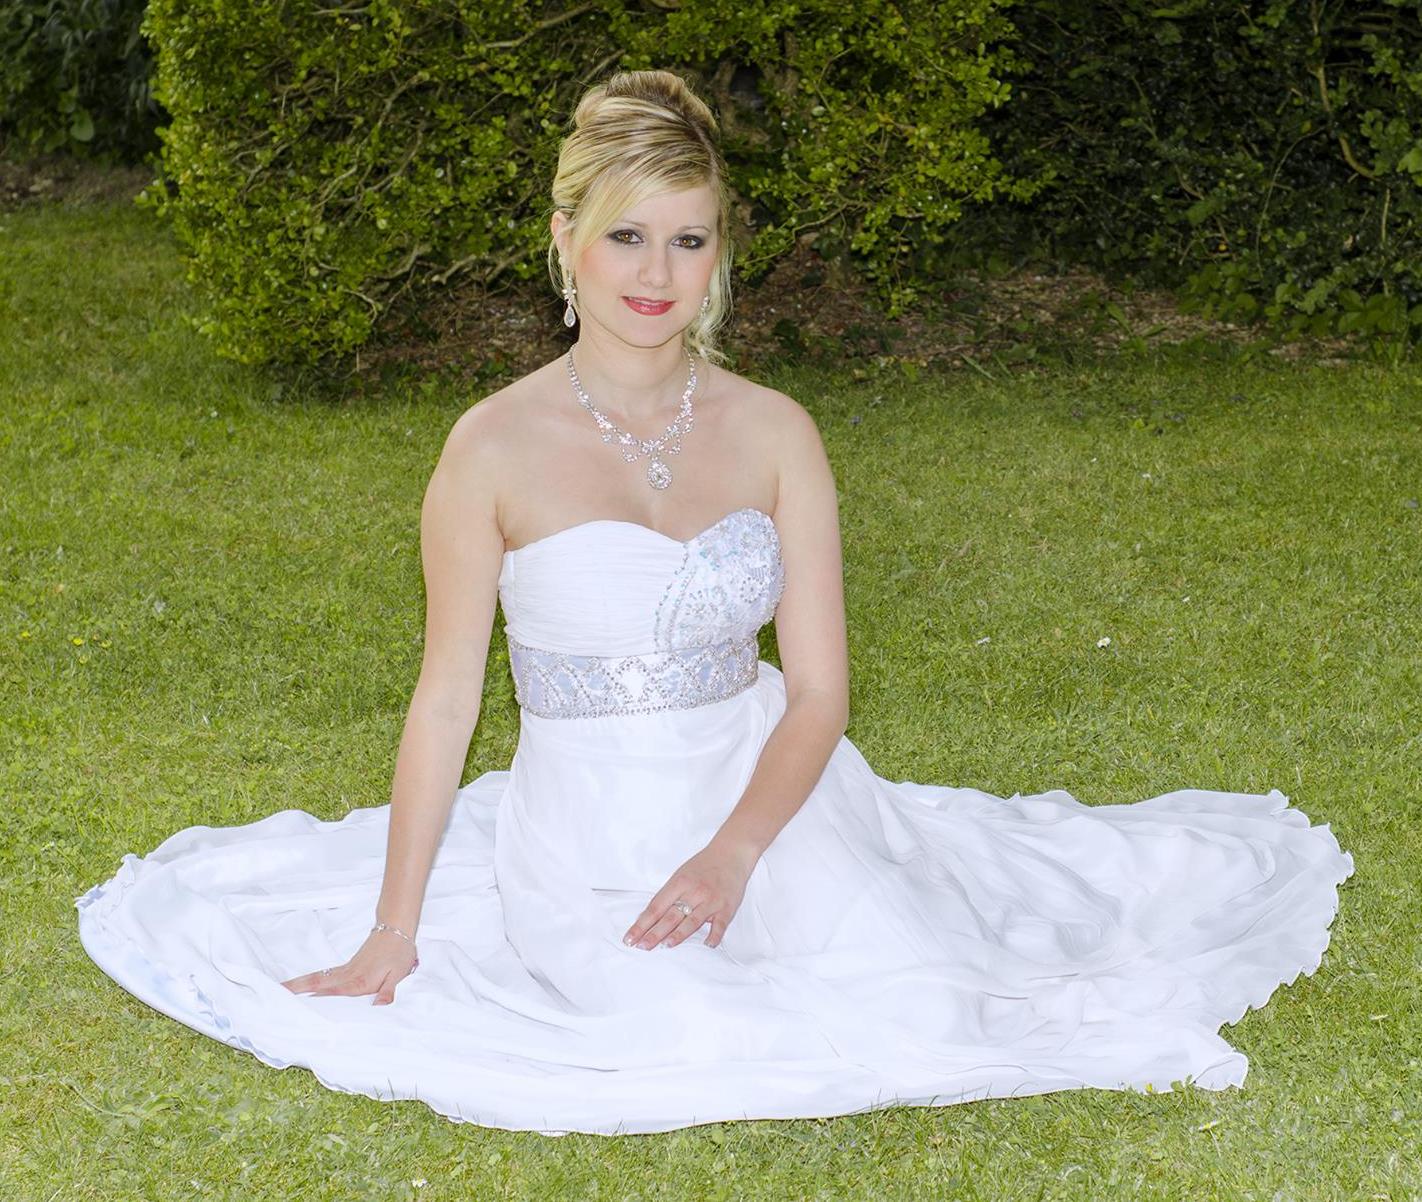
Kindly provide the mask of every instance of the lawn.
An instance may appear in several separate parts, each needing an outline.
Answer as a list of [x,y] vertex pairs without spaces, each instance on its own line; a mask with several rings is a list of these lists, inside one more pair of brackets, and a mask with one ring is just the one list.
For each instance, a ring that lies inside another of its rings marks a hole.
[[[182,826],[243,824],[291,806],[328,819],[387,801],[396,748],[422,648],[419,500],[449,426],[481,393],[434,378],[397,380],[358,401],[281,387],[270,373],[220,360],[182,318],[195,308],[171,236],[151,216],[114,202],[0,212],[0,760],[4,922],[0,929],[0,1195],[8,1199],[327,1198],[919,1198],[1404,1199],[1422,1196],[1422,1019],[1418,999],[1422,858],[1422,367],[1280,360],[1217,340],[1097,362],[1058,356],[1030,370],[928,374],[783,363],[759,378],[799,399],[817,418],[839,482],[852,672],[851,737],[881,776],[1025,793],[1062,787],[1086,803],[1129,801],[1188,786],[1287,794],[1317,822],[1328,822],[1356,861],[1322,966],[1222,1033],[1252,1061],[1243,1089],[1142,1094],[1089,1091],[804,1121],[723,1123],[654,1136],[551,1138],[451,1123],[416,1101],[386,1103],[324,1089],[307,1070],[278,1071],[166,1018],[125,992],[90,963],[78,940],[73,898]],[[465,778],[509,764],[518,729],[500,622]]]

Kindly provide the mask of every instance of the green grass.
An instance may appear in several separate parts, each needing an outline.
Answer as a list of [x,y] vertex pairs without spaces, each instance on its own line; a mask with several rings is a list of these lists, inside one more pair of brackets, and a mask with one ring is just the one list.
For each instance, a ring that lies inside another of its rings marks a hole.
[[[99,972],[79,945],[73,898],[182,826],[242,824],[294,805],[326,819],[386,801],[404,709],[421,657],[418,502],[448,427],[479,395],[434,381],[397,383],[354,404],[276,389],[270,374],[218,360],[181,319],[193,307],[168,233],[136,210],[99,206],[0,213],[0,728],[4,882],[0,958],[0,1197],[21,1199],[312,1198],[1416,1198],[1422,1191],[1422,1028],[1418,1006],[1422,791],[1422,373],[1415,367],[1284,365],[1207,344],[1106,363],[1060,362],[1014,377],[834,373],[786,364],[766,377],[816,414],[839,480],[853,677],[850,736],[882,776],[1022,793],[1063,787],[1089,804],[1133,800],[1185,786],[1286,793],[1357,859],[1322,967],[1223,1033],[1252,1060],[1243,1090],[1146,1095],[1090,1091],[808,1121],[728,1123],[654,1136],[550,1138],[453,1124],[414,1101],[387,1103],[326,1090],[305,1070],[279,1072],[152,1011]],[[497,628],[484,706],[464,776],[508,765],[518,721]]]

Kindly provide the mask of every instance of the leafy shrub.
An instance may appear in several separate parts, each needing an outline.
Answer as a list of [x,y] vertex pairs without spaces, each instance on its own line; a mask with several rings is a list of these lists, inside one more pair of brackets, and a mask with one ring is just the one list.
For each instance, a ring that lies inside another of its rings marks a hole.
[[914,293],[906,230],[939,240],[957,218],[962,197],[1029,196],[1030,186],[1006,178],[975,123],[1009,94],[997,77],[1013,56],[992,44],[1012,31],[997,9],[1008,0],[969,0],[951,8],[924,0],[774,0],[754,5],[718,0],[683,5],[602,0],[550,15],[528,0],[384,0],[317,7],[266,0],[151,0],[144,28],[158,50],[157,94],[173,117],[162,133],[165,179],[142,198],[170,216],[211,302],[199,325],[236,359],[310,362],[350,351],[372,336],[396,301],[424,297],[454,280],[542,275],[548,199],[558,140],[580,93],[615,68],[658,66],[682,71],[714,103],[724,123],[726,156],[746,228],[742,276],[751,279],[802,236],[853,256],[892,307]]
[[[1239,322],[1263,317],[1294,333],[1369,332],[1381,341],[1422,338],[1422,17],[1422,0],[1387,0],[1377,5],[1300,3],[1288,0],[1233,7],[1192,0],[1164,6],[1149,0],[1033,0],[1012,10],[1024,72],[1012,75],[1015,97],[1006,109],[985,114],[982,125],[1008,169],[1049,183],[1027,211],[1004,206],[974,210],[953,253],[960,263],[988,253],[1094,263],[1115,273],[1180,288],[1195,309]],[[944,270],[945,262],[925,261],[924,271]]]
[[139,162],[158,150],[155,127],[166,117],[149,92],[153,58],[140,32],[145,0],[0,0],[0,145],[10,157],[64,151],[108,161]]

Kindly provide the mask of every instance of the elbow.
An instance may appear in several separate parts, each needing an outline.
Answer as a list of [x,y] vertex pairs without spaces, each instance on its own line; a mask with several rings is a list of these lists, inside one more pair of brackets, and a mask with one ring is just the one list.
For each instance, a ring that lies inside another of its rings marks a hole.
[[417,714],[422,720],[444,727],[468,730],[471,735],[477,723],[481,707],[481,697],[460,689],[445,689],[417,687],[410,708],[411,714]]
[[817,689],[802,690],[787,698],[787,707],[803,708],[813,712],[827,728],[831,730],[837,738],[847,732],[849,709],[848,697],[843,692]]
[[847,684],[825,692],[825,704],[831,721],[837,735],[843,735],[847,730],[850,713],[850,708]]

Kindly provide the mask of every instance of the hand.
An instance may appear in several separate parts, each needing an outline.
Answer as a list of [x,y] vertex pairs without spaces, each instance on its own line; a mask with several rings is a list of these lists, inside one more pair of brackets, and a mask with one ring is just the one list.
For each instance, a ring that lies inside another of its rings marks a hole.
[[[623,938],[624,943],[646,950],[665,944],[673,948],[709,921],[712,929],[705,941],[707,947],[718,946],[744,895],[744,891],[758,856],[746,848],[713,841],[682,864],[653,897]],[[681,899],[693,908],[686,916],[672,903]]]
[[418,961],[415,947],[394,933],[387,931],[372,931],[352,958],[345,964],[323,975],[319,970],[282,982],[290,991],[320,996],[341,995],[360,996],[375,993],[372,1005],[392,1004],[396,984],[413,971]]

